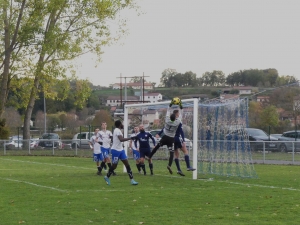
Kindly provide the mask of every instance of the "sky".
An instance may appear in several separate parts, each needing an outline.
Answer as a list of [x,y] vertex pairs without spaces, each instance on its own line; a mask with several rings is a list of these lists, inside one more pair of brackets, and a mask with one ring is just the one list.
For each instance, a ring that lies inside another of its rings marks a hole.
[[167,68],[174,69],[181,74],[190,71],[196,73],[198,78],[207,71],[220,70],[224,72],[226,76],[233,72],[246,69],[261,69],[274,68],[278,70],[279,75],[292,75],[300,79],[299,65],[300,43],[300,15],[299,11],[300,5],[300,0],[137,0],[141,13],[138,17],[137,12],[128,10],[120,15],[127,19],[127,27],[130,32],[117,43],[104,49],[101,62],[96,62],[96,57],[90,54],[85,55],[78,60],[77,75],[80,79],[87,79],[95,85],[106,86],[120,81],[119,77],[121,73],[123,77],[144,76],[147,81],[155,82],[157,87],[163,72]]

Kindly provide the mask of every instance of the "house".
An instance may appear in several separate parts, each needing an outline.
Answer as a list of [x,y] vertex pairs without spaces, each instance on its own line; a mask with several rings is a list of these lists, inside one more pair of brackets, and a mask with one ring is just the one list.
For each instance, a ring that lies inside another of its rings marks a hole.
[[265,102],[263,103],[269,103],[270,97],[268,96],[257,96],[257,102],[263,102],[261,103]]
[[[120,106],[121,104],[121,100],[120,96],[109,96],[106,101],[106,106]],[[139,97],[135,96],[127,96],[127,99],[126,104],[131,104],[138,103],[140,102]],[[125,103],[125,98],[126,97],[122,96],[122,104]]]
[[[144,83],[143,86],[141,82],[136,82],[138,83],[126,83],[126,87],[129,88],[138,89],[142,89],[144,87],[145,90],[151,90],[153,89],[153,85],[150,83]],[[116,83],[112,85],[112,88],[115,89],[120,89],[122,85],[122,89],[125,88],[125,83]]]
[[[162,101],[162,95],[159,93],[145,93],[144,95],[144,101],[148,102],[153,103],[157,102]],[[143,96],[140,96],[140,99],[141,101]]]
[[220,97],[220,101],[223,102],[228,102],[230,101],[239,99],[239,95],[233,94],[221,94]]
[[222,89],[222,93],[227,94],[231,93],[229,92],[233,90],[237,90],[240,92],[237,94],[242,95],[247,95],[252,93],[252,88],[254,87],[248,86],[234,86],[230,88],[226,88]]

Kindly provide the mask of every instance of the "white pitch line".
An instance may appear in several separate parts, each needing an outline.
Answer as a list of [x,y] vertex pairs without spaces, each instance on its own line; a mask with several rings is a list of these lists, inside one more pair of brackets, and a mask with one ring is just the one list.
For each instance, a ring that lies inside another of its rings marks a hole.
[[19,162],[25,163],[36,164],[46,165],[55,166],[67,167],[72,168],[78,168],[83,169],[92,170],[92,168],[81,167],[75,166],[70,166],[62,164],[58,164],[46,163],[37,162],[29,161],[18,160],[10,159],[6,159],[0,158],[2,160],[10,161]]
[[64,192],[70,192],[67,190],[65,190],[52,187],[41,185],[30,182],[18,180],[7,178],[1,178],[0,176],[0,179],[10,181],[21,183],[23,183],[31,185],[42,188],[45,188],[57,191]]
[[[196,179],[199,181],[203,181],[207,182],[208,181],[214,182],[219,182],[233,184],[252,187],[251,186],[264,188],[273,189],[279,189],[293,191],[300,191],[300,189],[296,189],[291,187],[290,188],[286,187],[280,187],[263,185],[255,184],[248,184],[236,182],[226,181],[218,181],[211,178],[207,178],[209,179]],[[65,167],[76,168],[92,170],[91,168],[81,167],[64,165],[62,164],[57,164],[45,163],[28,161],[16,160],[10,159],[6,159],[0,158],[1,160],[14,161],[27,163],[38,164],[56,166],[60,166]],[[155,174],[157,176],[163,176],[172,178],[183,179],[192,179],[190,178],[178,176],[169,175]]]

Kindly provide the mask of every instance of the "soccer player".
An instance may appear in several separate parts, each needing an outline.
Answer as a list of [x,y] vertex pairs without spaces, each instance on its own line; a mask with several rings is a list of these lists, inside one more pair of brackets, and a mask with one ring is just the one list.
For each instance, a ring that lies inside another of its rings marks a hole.
[[153,168],[152,159],[150,158],[151,150],[149,142],[149,138],[151,138],[153,142],[154,147],[155,145],[155,140],[151,134],[152,133],[147,132],[144,130],[144,126],[141,124],[139,127],[139,134],[136,135],[134,145],[135,143],[135,147],[137,147],[137,142],[139,143],[140,159],[140,161],[141,167],[144,173],[144,175],[146,175],[146,171],[144,162],[145,158],[146,155],[148,158],[149,167],[151,172],[151,175],[153,175]]
[[113,134],[113,143],[111,148],[112,160],[112,166],[109,170],[107,174],[104,178],[105,182],[106,180],[107,185],[110,185],[110,181],[109,179],[113,172],[117,167],[119,161],[120,159],[125,166],[130,179],[132,185],[137,185],[138,183],[133,179],[133,175],[129,164],[128,159],[125,153],[125,150],[123,149],[122,142],[130,140],[132,138],[124,138],[121,130],[123,127],[122,123],[120,120],[116,120],[118,121],[115,121],[115,127]]
[[[105,164],[102,152],[101,151],[101,145],[102,143],[98,134],[99,130],[99,128],[95,128],[93,136],[90,139],[89,143],[90,147],[93,151],[93,161],[96,162],[97,170],[97,175],[101,175],[101,170],[102,172],[103,167]],[[101,166],[100,164],[101,161]]]
[[[182,124],[181,122],[176,131],[174,143],[175,149],[175,161],[174,159],[177,169],[177,174],[182,175],[180,176],[185,176],[182,172],[180,168],[179,159],[179,148],[184,154],[185,161],[186,163],[187,171],[194,171],[195,169],[190,166],[190,161],[187,148],[186,147],[184,136],[184,133],[182,128]],[[178,110],[174,110],[173,112],[176,116],[176,118],[179,117],[179,112]]]
[[[140,155],[140,154],[139,150],[136,150],[140,147],[138,146],[136,147],[133,141],[134,140],[130,140],[129,146],[130,148],[131,153],[133,153],[133,158],[134,158],[136,162],[136,166],[138,170],[139,173],[141,173]],[[139,133],[139,129],[138,127],[134,127],[133,133],[132,133],[130,137],[134,137]]]
[[167,166],[167,170],[168,169],[170,174],[172,174],[173,173],[171,167],[173,161],[175,148],[174,150],[174,138],[176,131],[178,127],[181,123],[182,113],[181,111],[183,107],[181,102],[179,103],[180,111],[178,116],[176,119],[176,116],[173,112],[170,116],[171,110],[171,108],[173,104],[173,100],[172,100],[167,110],[166,116],[165,119],[165,124],[163,129],[164,135],[159,142],[153,149],[149,157],[151,159],[152,157],[161,146],[166,145],[168,149],[170,154],[169,158],[169,162]]
[[[101,139],[102,139],[103,145],[101,147],[101,151],[103,155],[104,159],[104,162],[107,163],[107,164],[110,169],[111,165],[111,161],[109,156],[109,152],[111,143],[112,135],[111,131],[107,130],[107,124],[106,122],[102,122],[101,126],[102,130],[98,133]],[[116,174],[113,170],[113,175],[115,176]],[[105,170],[105,167],[104,168]]]

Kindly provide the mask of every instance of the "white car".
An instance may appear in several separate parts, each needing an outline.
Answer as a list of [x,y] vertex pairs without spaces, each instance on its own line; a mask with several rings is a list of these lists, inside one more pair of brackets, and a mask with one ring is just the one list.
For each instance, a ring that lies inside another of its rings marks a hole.
[[[10,140],[10,142],[6,143],[5,142],[6,149],[10,150],[13,149],[19,149],[17,148],[21,149],[23,146],[23,144],[24,140],[22,139],[18,139],[20,140]],[[38,145],[38,141],[34,139],[30,140],[30,148],[32,149],[37,147]]]
[[[157,134],[162,130],[160,129],[155,129],[157,130],[153,130],[149,131],[154,138],[156,142],[157,144],[158,142],[161,138],[156,138],[156,134]],[[192,145],[192,141],[187,138],[185,138],[185,140],[186,146],[188,150],[192,148],[193,144]],[[153,147],[153,144],[151,139],[150,142],[150,146]],[[161,137],[165,134],[162,133],[162,135],[160,135]]]

